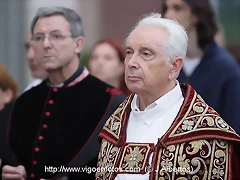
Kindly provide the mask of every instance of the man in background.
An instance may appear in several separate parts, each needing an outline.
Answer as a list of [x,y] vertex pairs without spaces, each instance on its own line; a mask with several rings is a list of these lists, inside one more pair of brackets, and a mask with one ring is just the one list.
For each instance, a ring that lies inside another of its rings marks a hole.
[[[3,166],[2,171],[2,180],[15,179],[55,179],[61,177],[66,177],[70,180],[81,179],[94,179],[94,174],[81,168],[87,167],[94,168],[97,163],[97,156],[100,148],[100,144],[98,140],[98,135],[104,123],[126,97],[122,92],[91,75],[87,69],[80,64],[79,57],[79,53],[83,50],[85,43],[83,24],[80,16],[74,11],[70,9],[62,7],[41,7],[37,12],[31,23],[31,31],[32,35],[31,40],[36,62],[39,62],[47,73],[47,78],[38,85],[22,94],[17,100],[13,108],[11,118],[8,122],[8,133],[2,135],[5,140],[5,144],[2,159]],[[80,167],[80,172],[72,171],[68,173],[62,168],[73,167]],[[53,172],[53,168],[58,170]]]
[[40,63],[35,60],[35,57],[33,49],[31,45],[31,33],[28,33],[25,45],[25,48],[27,52],[27,57],[28,63],[31,73],[31,75],[35,78],[36,78],[33,82],[28,85],[24,91],[26,91],[36,86],[42,82],[46,77],[47,79],[47,73],[41,65]]
[[183,67],[178,78],[180,83],[189,83],[203,98],[208,104],[214,108],[227,123],[235,129],[238,134],[240,134],[240,79],[240,70],[236,59],[231,54],[221,47],[215,42],[216,34],[219,30],[214,10],[209,0],[163,0],[162,11],[164,17],[170,19],[175,19],[186,29],[189,40],[188,43],[188,47],[186,57],[184,61]]

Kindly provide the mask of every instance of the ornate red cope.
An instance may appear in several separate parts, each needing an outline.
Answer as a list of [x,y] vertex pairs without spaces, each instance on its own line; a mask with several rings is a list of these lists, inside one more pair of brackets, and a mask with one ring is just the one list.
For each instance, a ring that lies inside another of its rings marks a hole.
[[146,167],[147,169],[149,165],[148,161],[152,152],[152,149],[154,145],[153,143],[125,143],[123,147],[122,146],[122,150],[119,155],[120,158],[116,165],[116,166],[118,169],[117,174],[132,173],[132,172],[136,173],[145,174],[146,172]]
[[[102,169],[111,166],[112,170],[106,169],[96,172],[96,179],[106,179],[113,180],[117,174],[123,173],[136,174],[143,174],[149,171],[151,180],[156,179],[162,180],[167,179],[204,179],[208,180],[217,179],[239,179],[233,169],[239,168],[239,158],[234,151],[234,147],[239,147],[240,141],[240,137],[235,132],[217,113],[214,109],[207,105],[204,101],[194,90],[190,85],[181,85],[184,101],[177,116],[172,125],[164,135],[158,139],[158,143],[154,146],[149,143],[138,143],[136,142],[126,143],[126,127],[131,108],[130,108],[133,95],[130,96],[125,100],[108,120],[99,135],[102,139],[101,149],[99,155],[98,164],[98,168]],[[149,156],[153,151],[152,164],[148,166]]]

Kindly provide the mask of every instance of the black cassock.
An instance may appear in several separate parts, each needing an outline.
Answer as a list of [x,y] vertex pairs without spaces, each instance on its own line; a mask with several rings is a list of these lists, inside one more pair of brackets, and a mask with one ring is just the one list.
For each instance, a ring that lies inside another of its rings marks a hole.
[[[66,176],[70,179],[94,179],[95,176],[94,167],[96,167],[98,153],[100,148],[100,143],[98,140],[98,135],[108,117],[116,110],[119,104],[127,97],[112,86],[108,85],[89,74],[86,78],[74,85],[69,87],[62,87],[58,88],[49,86],[46,79],[39,85],[21,95],[16,102],[13,109],[11,120],[3,122],[0,127],[3,131],[7,127],[7,131],[4,135],[1,133],[1,145],[3,164],[12,166],[23,165],[27,173],[27,179],[55,179],[62,176]],[[71,170],[66,167],[76,167],[71,173],[63,174]]]

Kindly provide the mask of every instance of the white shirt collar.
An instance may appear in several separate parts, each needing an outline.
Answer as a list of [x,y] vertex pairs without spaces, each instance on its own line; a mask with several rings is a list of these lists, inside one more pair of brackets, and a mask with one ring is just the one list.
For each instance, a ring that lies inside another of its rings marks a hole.
[[133,115],[134,115],[135,119],[142,119],[145,123],[149,125],[153,123],[156,119],[163,115],[167,110],[171,108],[171,107],[177,100],[183,96],[182,93],[180,86],[178,81],[176,82],[176,86],[170,91],[145,108],[144,112],[139,110],[138,96],[135,94],[131,103],[131,107]]

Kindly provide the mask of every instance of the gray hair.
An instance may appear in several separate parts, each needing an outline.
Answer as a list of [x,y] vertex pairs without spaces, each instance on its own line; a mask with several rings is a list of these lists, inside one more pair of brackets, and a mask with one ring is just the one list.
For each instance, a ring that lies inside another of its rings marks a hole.
[[55,15],[61,15],[65,17],[66,19],[70,24],[70,30],[73,38],[74,37],[83,36],[84,38],[84,33],[82,21],[81,17],[73,10],[68,8],[62,7],[42,7],[37,10],[36,15],[33,19],[31,25],[31,32],[33,35],[34,28],[39,18],[43,17],[47,17]]
[[[156,13],[152,13],[144,16],[136,25],[132,30],[131,32],[138,27],[143,26],[156,26],[165,29],[168,35],[168,38],[166,42],[164,47],[166,55],[169,61],[173,60],[173,58],[181,56],[184,60],[185,59],[187,50],[188,42],[188,37],[186,32],[184,28],[177,21],[163,18],[161,18],[161,14]],[[124,41],[126,42],[128,38],[129,37]]]

